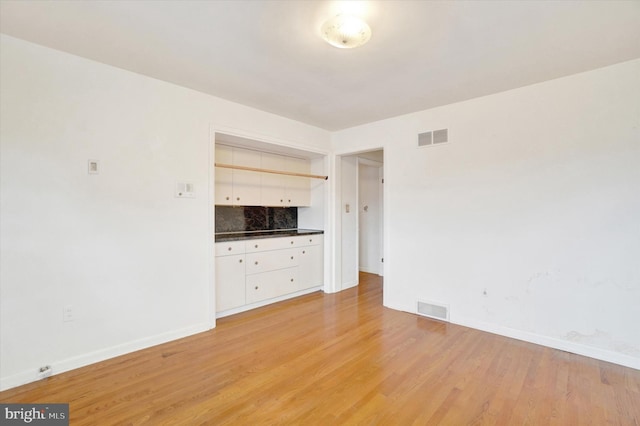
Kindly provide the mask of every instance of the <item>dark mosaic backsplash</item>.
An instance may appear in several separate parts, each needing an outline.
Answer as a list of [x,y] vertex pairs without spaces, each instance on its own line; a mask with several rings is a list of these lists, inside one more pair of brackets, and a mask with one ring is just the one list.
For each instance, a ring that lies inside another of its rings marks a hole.
[[280,229],[293,229],[297,228],[297,215],[298,211],[297,207],[270,207],[248,206],[215,206],[215,233],[227,232],[248,231],[275,230]]

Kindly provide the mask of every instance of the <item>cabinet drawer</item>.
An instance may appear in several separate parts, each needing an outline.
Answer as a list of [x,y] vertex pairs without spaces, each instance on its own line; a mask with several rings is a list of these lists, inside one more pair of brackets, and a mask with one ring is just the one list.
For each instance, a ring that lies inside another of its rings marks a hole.
[[277,238],[258,239],[247,241],[246,248],[246,252],[248,253],[271,250],[276,250],[296,247],[297,237],[275,237]]
[[294,237],[294,246],[297,247],[308,246],[312,246],[322,244],[323,240],[323,234],[312,234],[310,235],[302,236],[298,236]]
[[298,267],[290,268],[273,271],[257,274],[247,275],[246,280],[246,301],[248,304],[288,294],[297,291],[298,271]]
[[247,264],[246,269],[246,274],[252,274],[287,268],[298,266],[299,252],[297,249],[287,249],[285,250],[276,250],[263,252],[251,253],[246,255]]
[[215,243],[215,257],[241,254],[245,253],[245,241],[231,241],[225,242]]

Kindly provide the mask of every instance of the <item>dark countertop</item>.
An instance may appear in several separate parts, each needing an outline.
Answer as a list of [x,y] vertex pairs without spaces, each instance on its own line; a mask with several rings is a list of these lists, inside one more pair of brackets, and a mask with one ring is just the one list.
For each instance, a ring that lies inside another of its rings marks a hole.
[[263,238],[271,238],[280,237],[297,236],[317,234],[323,234],[324,230],[300,229],[286,229],[282,230],[249,231],[217,233],[215,235],[215,242],[237,241],[242,240],[247,240]]

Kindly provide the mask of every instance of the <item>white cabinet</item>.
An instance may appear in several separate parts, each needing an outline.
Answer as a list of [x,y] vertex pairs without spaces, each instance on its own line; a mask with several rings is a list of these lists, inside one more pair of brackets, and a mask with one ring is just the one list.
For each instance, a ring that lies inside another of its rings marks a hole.
[[[228,168],[215,167],[215,205],[233,205],[233,187],[232,180],[233,170]],[[215,163],[231,165],[233,162],[232,151],[231,147],[220,145],[216,145],[215,150]]]
[[[263,173],[261,201],[263,206],[286,206],[286,197],[285,188],[287,183],[285,175],[269,173]],[[269,170],[275,170],[280,171],[285,170],[285,157],[276,154],[262,153],[261,160],[261,168]]]
[[[307,178],[295,176],[287,176],[285,190],[286,199],[289,206],[310,206],[310,180]],[[286,161],[286,170],[290,172],[308,174],[310,173],[310,164],[308,160],[289,157]]]
[[[310,178],[281,174],[216,167],[215,174],[215,205],[231,205],[281,207],[310,206]],[[310,170],[309,160],[262,152],[216,144],[215,163],[278,171],[309,174]]]
[[245,270],[244,255],[237,255],[223,257],[216,259],[216,311],[223,311],[241,306],[245,304],[246,295],[245,286]]
[[303,239],[304,243],[300,243],[301,247],[297,248],[298,254],[299,275],[298,286],[298,290],[302,290],[313,287],[323,285],[323,274],[324,270],[323,259],[323,240],[322,235],[312,235]]
[[245,264],[244,241],[239,242],[223,243],[216,244],[216,262],[215,275],[216,297],[216,311],[218,312],[236,308],[245,304],[246,297],[245,274],[246,276]]
[[[240,205],[249,206],[256,205],[261,205],[261,173],[253,171],[241,170],[233,169],[233,205]],[[254,151],[245,149],[233,148],[233,165],[238,165],[247,167],[260,168],[261,160],[261,153]]]
[[[252,171],[240,170],[220,167],[216,167],[215,172],[215,204],[220,205],[242,205],[246,206],[261,205],[261,173]],[[238,148],[234,148],[223,145],[216,145],[215,152],[215,162],[219,164],[234,165],[249,167],[260,168],[261,160],[261,152]]]
[[[285,207],[294,206],[310,206],[310,178],[295,176],[274,174],[270,173],[264,173],[262,179],[262,205],[267,206]],[[272,154],[262,153],[262,168],[264,169],[306,174],[310,174],[310,164],[308,160]]]
[[322,285],[323,281],[323,237],[320,233],[304,236],[283,237],[216,243],[215,247],[216,257],[216,309],[217,313],[232,310],[231,313],[254,307],[256,303],[263,303],[271,299],[279,300]]

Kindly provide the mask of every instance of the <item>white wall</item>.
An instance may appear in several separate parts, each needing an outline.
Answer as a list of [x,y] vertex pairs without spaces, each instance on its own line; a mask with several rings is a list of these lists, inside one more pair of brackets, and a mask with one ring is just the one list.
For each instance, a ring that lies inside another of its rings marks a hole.
[[[327,181],[320,179],[309,179],[310,183],[311,199],[311,207],[298,207],[298,225],[300,228],[315,229],[324,229],[325,223],[325,219],[328,215],[326,211],[327,207],[328,188]],[[327,157],[310,159],[310,173],[319,176],[326,176],[328,172],[326,163],[328,162]]]
[[[311,207],[298,207],[298,224],[299,228],[308,229],[320,229],[324,230],[323,241],[323,251],[324,267],[323,274],[324,286],[323,290],[326,292],[335,292],[332,276],[333,258],[332,254],[333,242],[333,234],[331,225],[329,222],[331,204],[330,201],[330,186],[328,180],[314,179],[310,179],[311,201]],[[325,156],[321,158],[315,158],[310,161],[310,173],[321,176],[327,176],[329,173],[329,156]]]
[[[237,129],[302,148],[329,150],[330,136],[326,131],[183,88],[2,35],[0,41],[1,141],[0,388],[4,389],[34,380],[38,367],[51,364],[55,373],[210,328],[213,319],[211,281],[213,262],[209,252],[212,242],[211,207],[208,201],[210,181],[210,128]],[[175,182],[185,179],[196,184],[196,199],[175,199]],[[101,168],[100,175],[87,175],[87,159],[99,159]],[[75,321],[63,323],[63,307],[72,305]]]
[[[385,305],[414,313],[417,299],[449,304],[451,321],[640,368],[640,330],[637,325],[640,294],[640,59],[609,67],[477,99],[344,130],[333,135],[335,154],[345,154],[383,146],[385,151]],[[448,127],[450,144],[417,149],[417,133]]]

